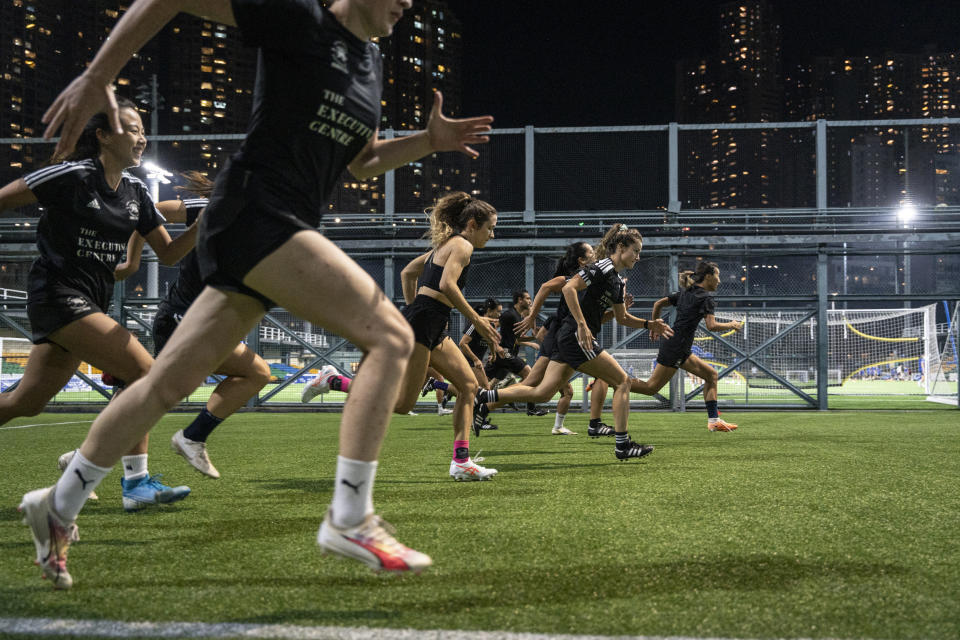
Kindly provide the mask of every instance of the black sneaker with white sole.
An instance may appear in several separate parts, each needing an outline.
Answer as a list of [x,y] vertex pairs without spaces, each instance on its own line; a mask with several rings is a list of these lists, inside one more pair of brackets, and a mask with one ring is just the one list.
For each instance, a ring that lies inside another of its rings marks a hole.
[[615,430],[611,426],[601,422],[597,427],[589,426],[587,432],[589,437],[594,438],[609,436],[615,436]]
[[653,446],[636,443],[630,440],[625,447],[615,446],[615,452],[616,458],[621,461],[624,461],[630,458],[641,458],[646,456],[653,452],[654,448]]

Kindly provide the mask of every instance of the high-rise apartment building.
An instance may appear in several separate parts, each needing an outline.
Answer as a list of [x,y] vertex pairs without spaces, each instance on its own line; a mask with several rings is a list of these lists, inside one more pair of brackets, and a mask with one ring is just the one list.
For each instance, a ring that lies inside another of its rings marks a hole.
[[[767,122],[782,118],[782,82],[780,70],[780,23],[771,6],[764,0],[723,3],[719,9],[719,39],[712,55],[702,58],[681,60],[677,65],[677,120],[682,123]],[[769,130],[742,130],[717,129],[682,135],[683,206],[687,208],[735,208],[776,206],[778,198],[774,191],[771,176],[779,167],[780,145]]]

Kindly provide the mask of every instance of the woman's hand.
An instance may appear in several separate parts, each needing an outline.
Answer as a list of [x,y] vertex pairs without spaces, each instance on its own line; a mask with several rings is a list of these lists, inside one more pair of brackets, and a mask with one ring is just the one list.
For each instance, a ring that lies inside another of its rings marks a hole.
[[489,142],[489,136],[483,135],[491,131],[492,116],[487,116],[459,119],[453,119],[446,116],[442,113],[442,92],[435,91],[433,105],[426,129],[430,145],[434,152],[447,151],[458,151],[472,158],[478,157],[479,153],[468,145],[481,144]]

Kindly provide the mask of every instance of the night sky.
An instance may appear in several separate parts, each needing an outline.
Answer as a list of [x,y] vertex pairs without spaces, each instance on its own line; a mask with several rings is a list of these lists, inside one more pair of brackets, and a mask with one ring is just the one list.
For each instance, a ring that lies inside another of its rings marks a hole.
[[[678,58],[708,52],[717,42],[718,3],[683,0],[649,0],[578,2],[552,2],[545,0],[466,0],[450,4],[464,25],[464,115],[493,114],[496,127],[663,124],[674,119],[674,63]],[[936,44],[939,51],[960,51],[960,4],[954,0],[819,0],[789,3],[775,0],[772,4],[780,15],[783,37],[783,59],[787,65],[815,55],[922,52],[925,44]]]

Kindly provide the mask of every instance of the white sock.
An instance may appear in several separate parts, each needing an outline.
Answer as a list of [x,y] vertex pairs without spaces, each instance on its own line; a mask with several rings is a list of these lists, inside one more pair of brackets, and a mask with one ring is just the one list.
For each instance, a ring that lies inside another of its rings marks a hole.
[[123,467],[125,480],[133,480],[148,476],[148,454],[140,454],[138,455],[131,455],[123,456],[121,460]]
[[713,424],[717,422],[719,418],[712,418],[708,417],[708,424]]
[[349,459],[338,455],[333,499],[332,504],[332,517],[333,525],[339,528],[348,528],[358,525],[369,515],[373,513],[372,492],[378,461],[367,462]]
[[53,507],[57,514],[67,522],[73,522],[83,507],[90,494],[111,470],[93,464],[84,458],[78,450],[56,484]]
[[558,428],[563,427],[566,414],[556,413],[555,420],[554,428]]

